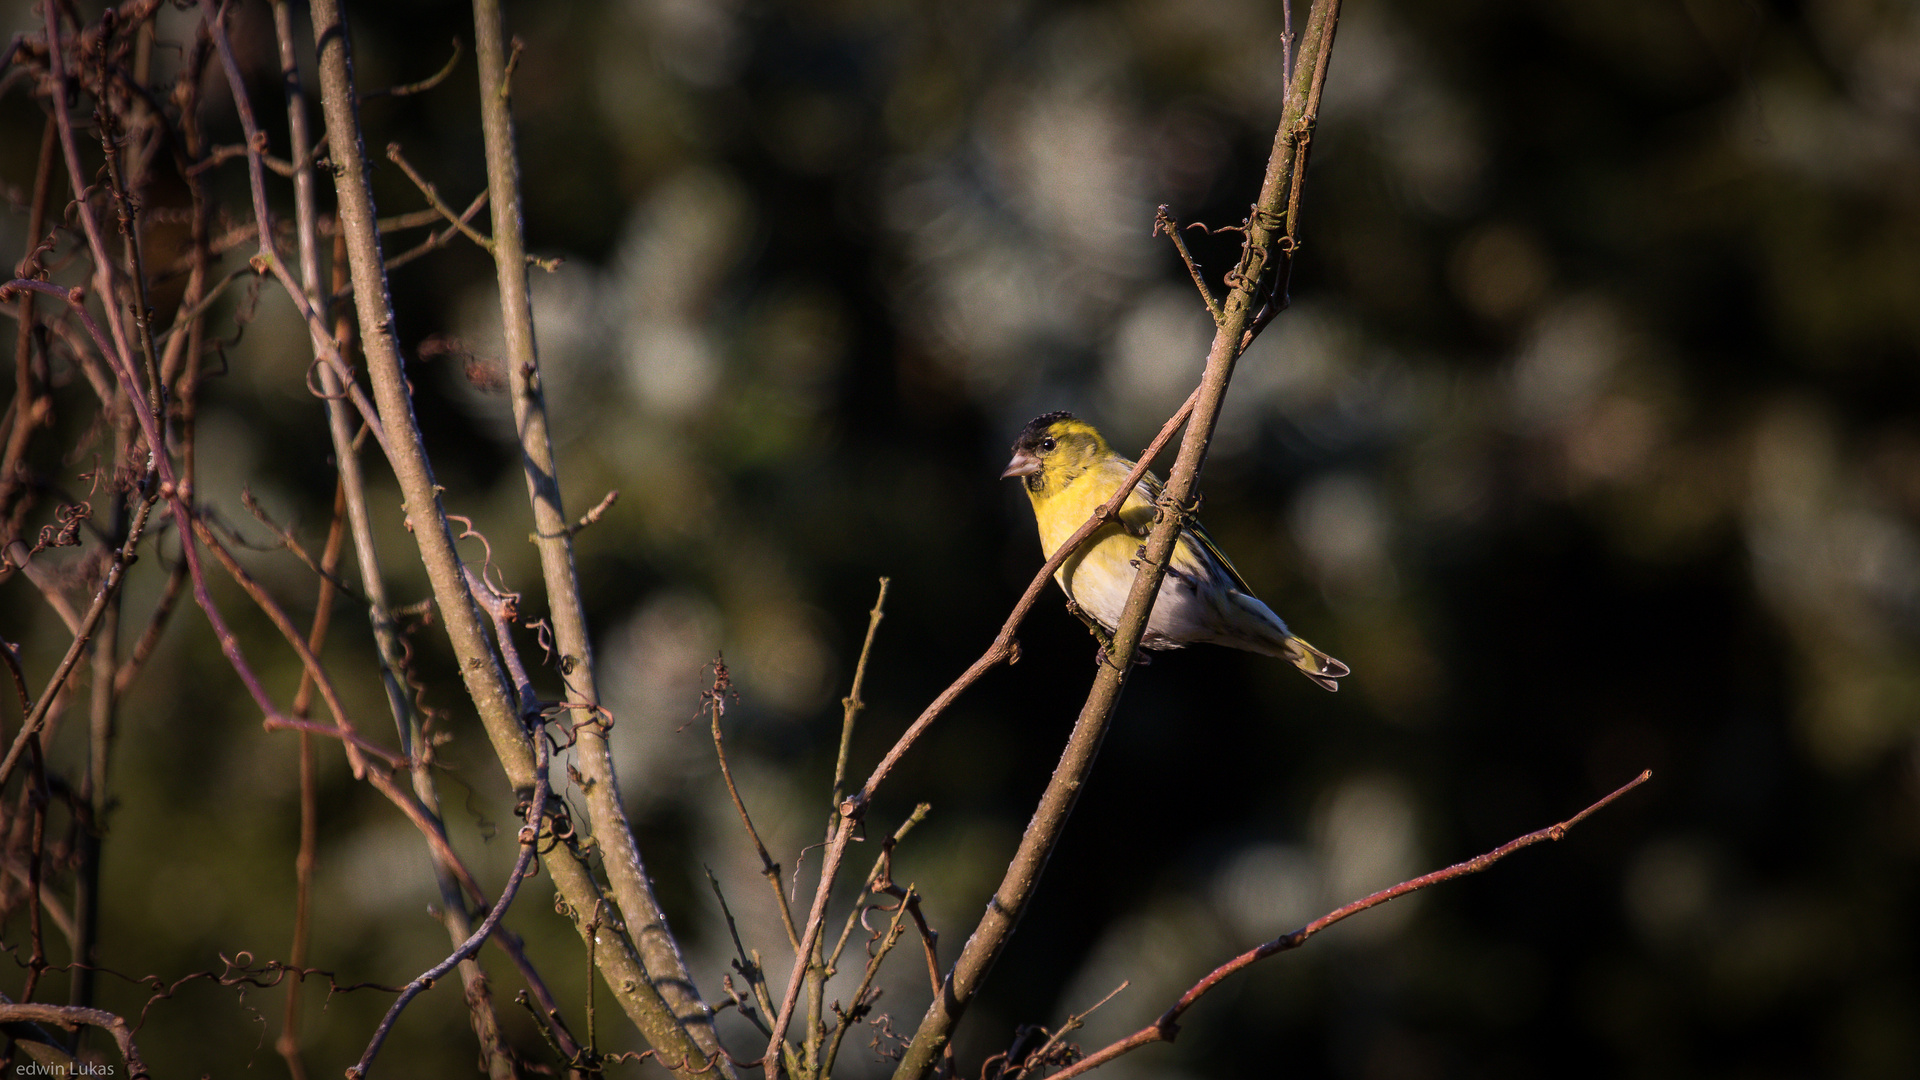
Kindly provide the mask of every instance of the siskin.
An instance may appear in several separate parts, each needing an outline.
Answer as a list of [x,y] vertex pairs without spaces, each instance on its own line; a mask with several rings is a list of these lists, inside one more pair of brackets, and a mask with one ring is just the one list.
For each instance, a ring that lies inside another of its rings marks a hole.
[[[1319,686],[1334,692],[1350,668],[1298,637],[1258,598],[1196,520],[1182,529],[1142,640],[1143,647],[1162,651],[1197,642],[1209,642],[1287,659]],[[1035,511],[1043,550],[1049,557],[1122,483],[1135,463],[1116,454],[1094,427],[1064,411],[1034,418],[1021,432],[1002,478],[1022,477]],[[1131,589],[1139,556],[1155,515],[1161,483],[1149,472],[1129,495],[1119,512],[1119,521],[1100,528],[1054,575],[1071,603],[1111,633]]]

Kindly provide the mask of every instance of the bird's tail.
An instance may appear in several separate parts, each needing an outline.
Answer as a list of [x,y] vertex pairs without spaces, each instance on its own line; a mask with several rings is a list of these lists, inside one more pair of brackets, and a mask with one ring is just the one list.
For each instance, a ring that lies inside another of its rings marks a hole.
[[1239,645],[1289,661],[1311,680],[1328,691],[1338,692],[1337,680],[1351,673],[1348,666],[1290,632],[1285,623],[1259,600],[1247,594],[1235,592],[1232,598],[1255,617],[1254,624],[1258,629],[1257,643],[1251,642]]
[[1284,651],[1279,654],[1291,662],[1316,684],[1329,691],[1338,691],[1338,684],[1336,680],[1349,674],[1350,670],[1346,664],[1330,656],[1299,637],[1289,635]]

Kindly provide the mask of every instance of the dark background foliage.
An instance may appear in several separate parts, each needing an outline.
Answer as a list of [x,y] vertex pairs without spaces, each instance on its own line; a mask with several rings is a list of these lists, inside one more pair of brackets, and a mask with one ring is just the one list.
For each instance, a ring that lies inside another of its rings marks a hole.
[[[1563,818],[1647,767],[1655,780],[1560,843],[1360,918],[1239,978],[1193,1012],[1179,1041],[1112,1065],[1111,1076],[1908,1076],[1920,1065],[1914,936],[1920,632],[1920,23],[1908,4],[1355,0],[1343,16],[1309,175],[1293,304],[1243,360],[1205,477],[1207,524],[1272,607],[1355,671],[1335,698],[1270,659],[1206,648],[1161,656],[1133,676],[1118,724],[1039,895],[959,1043],[970,1068],[1025,1023],[1055,1024],[1132,980],[1080,1033],[1093,1046],[1147,1021],[1217,961],[1353,897]],[[581,563],[641,845],[710,998],[731,950],[701,866],[716,872],[757,947],[779,953],[771,909],[692,716],[718,650],[741,677],[730,722],[747,797],[787,868],[824,825],[840,707],[878,575],[893,579],[853,758],[859,773],[986,643],[1040,559],[1025,498],[995,475],[1028,416],[1069,407],[1137,450],[1198,377],[1208,321],[1169,245],[1148,235],[1158,202],[1183,221],[1236,224],[1254,194],[1280,108],[1281,9],[1275,4],[631,0],[509,6],[526,48],[514,79],[531,247],[567,261],[534,288],[570,510],[619,488],[618,506],[581,538]],[[240,951],[281,956],[289,933],[297,803],[290,735],[267,735],[191,609],[124,712],[106,854],[104,958],[118,972],[177,977]],[[1023,630],[1024,660],[973,689],[881,793],[872,827],[887,832],[921,799],[934,808],[899,856],[952,957],[997,879],[1091,679],[1094,644],[1050,597]],[[244,532],[243,483],[317,545],[333,489],[321,406],[304,391],[305,331],[270,288],[205,396],[200,495]],[[330,757],[315,960],[348,980],[403,981],[446,951],[419,842]],[[510,583],[537,583],[507,407],[446,360],[419,361],[413,387],[450,510],[476,519]],[[424,205],[377,149],[392,139],[459,205],[485,184],[470,57],[441,89],[365,107],[383,213]],[[166,1073],[272,1071],[278,996],[199,987],[152,1006],[142,1046]],[[415,634],[430,701],[446,711],[449,818],[490,884],[504,874],[509,801],[433,629]],[[392,276],[404,346],[451,333],[479,356],[498,355],[490,262],[458,244]],[[422,79],[472,34],[463,6],[412,1],[350,8],[364,87]],[[465,1076],[471,1047],[455,992],[418,1003],[388,1053],[395,1074]],[[41,113],[18,88],[0,100],[1,251],[19,250]],[[572,1008],[582,1007],[584,959],[536,881],[512,918]],[[308,1027],[319,1069],[351,1059],[387,998],[362,991],[316,1003]],[[5,583],[5,633],[44,672],[67,639],[25,582]],[[234,32],[282,154],[265,6],[241,5]],[[399,601],[426,595],[389,480],[376,480]],[[914,958],[902,956],[880,1006],[909,1031],[928,995]],[[288,694],[298,672],[263,622],[248,626],[250,656]],[[365,674],[372,655],[346,602],[329,658]],[[306,570],[271,552],[251,561],[289,601],[312,594]],[[1217,285],[1237,239],[1188,234]],[[370,674],[348,689],[367,729],[384,710]],[[138,1014],[147,990],[105,979],[103,1005]],[[218,87],[211,115],[238,138]],[[38,21],[14,0],[8,30]]]

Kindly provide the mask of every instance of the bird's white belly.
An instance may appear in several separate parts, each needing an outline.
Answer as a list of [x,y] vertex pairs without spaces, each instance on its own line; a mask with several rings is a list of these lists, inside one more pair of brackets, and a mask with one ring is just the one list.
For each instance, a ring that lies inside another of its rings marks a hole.
[[[1057,575],[1064,590],[1084,611],[1109,631],[1116,625],[1130,593],[1136,571],[1130,560],[1138,545],[1130,537],[1102,542]],[[1174,648],[1196,641],[1211,640],[1218,632],[1219,620],[1188,575],[1171,572],[1164,578],[1150,615],[1144,644],[1154,648]]]

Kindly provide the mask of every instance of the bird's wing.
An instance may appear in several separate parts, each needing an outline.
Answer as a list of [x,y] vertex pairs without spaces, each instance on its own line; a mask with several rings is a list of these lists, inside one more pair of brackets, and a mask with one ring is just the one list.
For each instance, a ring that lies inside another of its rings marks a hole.
[[1189,520],[1187,530],[1192,537],[1223,569],[1235,589],[1250,596],[1253,594],[1250,587],[1225,554],[1197,520]]
[[[1163,487],[1161,481],[1150,471],[1145,474],[1122,508],[1121,519],[1128,532],[1143,540],[1150,531]],[[1251,588],[1201,524],[1196,520],[1188,520],[1187,531],[1201,551],[1195,553],[1218,563],[1233,588],[1252,596]],[[1133,467],[1133,463],[1122,459],[1120,465],[1128,471]]]

